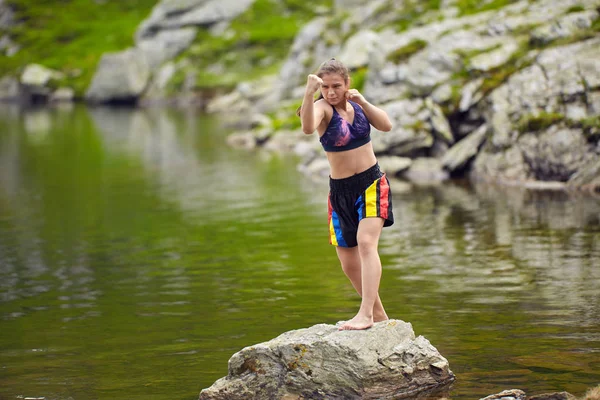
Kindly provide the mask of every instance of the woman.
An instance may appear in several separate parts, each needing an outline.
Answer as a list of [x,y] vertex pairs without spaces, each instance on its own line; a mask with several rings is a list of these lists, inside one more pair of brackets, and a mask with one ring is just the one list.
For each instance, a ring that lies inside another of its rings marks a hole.
[[[355,317],[341,325],[340,330],[358,330],[370,328],[374,323],[388,319],[378,294],[381,272],[381,264],[378,252],[378,243],[382,228],[393,224],[391,194],[388,179],[379,169],[370,138],[370,125],[381,131],[391,131],[392,125],[385,111],[371,104],[355,89],[349,89],[350,79],[348,69],[339,61],[332,59],[321,65],[317,73],[308,76],[304,98],[299,113],[304,134],[312,134],[316,129],[330,165],[330,190],[328,202],[329,216],[330,244],[334,244],[343,270],[362,299],[360,308]],[[314,101],[314,95],[320,89],[319,100]]]

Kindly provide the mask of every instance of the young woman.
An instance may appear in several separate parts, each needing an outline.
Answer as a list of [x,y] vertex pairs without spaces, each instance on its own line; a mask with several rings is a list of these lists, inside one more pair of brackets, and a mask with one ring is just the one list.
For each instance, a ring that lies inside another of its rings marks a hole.
[[[330,165],[330,191],[328,200],[330,243],[335,246],[343,270],[362,299],[360,308],[356,316],[342,325],[339,330],[357,330],[369,328],[376,322],[388,319],[378,294],[382,268],[378,252],[378,243],[382,228],[393,224],[391,193],[388,180],[380,170],[373,149],[370,137],[371,125],[381,131],[390,131],[392,126],[388,116],[383,110],[371,104],[355,89],[349,89],[350,79],[348,69],[339,61],[332,59],[322,64],[317,72],[308,76],[304,98],[299,113],[304,134],[312,134],[316,129]],[[320,89],[319,100],[314,101],[314,95]]]

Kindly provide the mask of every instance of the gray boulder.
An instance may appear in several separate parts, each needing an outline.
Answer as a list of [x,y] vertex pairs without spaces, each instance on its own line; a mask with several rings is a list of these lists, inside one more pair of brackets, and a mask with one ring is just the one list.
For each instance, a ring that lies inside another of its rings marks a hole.
[[481,145],[485,139],[487,131],[487,125],[484,124],[479,128],[457,143],[446,152],[442,158],[442,164],[445,169],[452,172],[462,168],[477,154]]
[[63,74],[57,71],[50,69],[38,64],[28,64],[25,68],[21,76],[21,84],[26,85],[32,87],[44,87],[53,79],[61,79],[63,76]]
[[286,398],[335,399],[393,399],[401,397],[413,398],[423,392],[440,390],[456,379],[449,367],[448,361],[422,336],[415,338],[411,324],[398,320],[390,320],[375,324],[372,328],[362,331],[339,331],[336,325],[320,324],[304,329],[287,332],[272,340],[245,348],[233,355],[229,361],[228,375],[218,380],[210,387],[201,391],[199,400],[276,399]]
[[595,20],[599,18],[599,13],[595,9],[586,11],[565,15],[553,21],[536,28],[531,34],[531,38],[535,43],[546,44],[555,40],[568,37],[571,37],[590,28]]
[[526,400],[526,393],[519,389],[509,389],[511,390],[506,390],[499,393],[491,395],[481,399],[480,400]]
[[160,66],[165,62],[170,60],[189,47],[196,35],[196,29],[192,27],[161,31],[154,36],[145,38],[137,42],[137,47],[146,54],[145,56],[151,69],[155,69]]
[[414,183],[423,184],[438,184],[450,178],[449,173],[444,169],[440,160],[435,158],[421,157],[413,160],[412,164],[408,170],[402,173],[402,177]]
[[340,58],[349,69],[353,69],[368,65],[371,55],[375,48],[376,43],[381,40],[380,36],[377,33],[370,30],[362,30],[357,33],[348,39],[341,51]]
[[535,179],[543,181],[566,181],[585,164],[593,158],[600,159],[598,155],[594,157],[594,153],[580,129],[571,129],[555,124],[546,131],[526,134],[521,136],[517,142],[525,160],[531,169]]
[[141,50],[135,48],[131,48],[125,51],[117,53],[107,53],[102,56],[97,70],[93,78],[90,86],[85,96],[87,101],[95,103],[129,100],[137,98],[141,95],[147,86],[151,75],[150,66]]
[[144,21],[140,26],[136,34],[137,41],[153,36],[159,31],[169,29],[178,29],[190,26],[210,26],[222,22],[231,20],[243,12],[251,6],[254,0],[163,0],[155,6],[149,18]]

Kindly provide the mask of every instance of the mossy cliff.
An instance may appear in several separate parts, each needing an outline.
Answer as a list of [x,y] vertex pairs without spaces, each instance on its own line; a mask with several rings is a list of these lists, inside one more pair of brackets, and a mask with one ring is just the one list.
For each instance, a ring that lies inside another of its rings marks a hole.
[[[10,0],[2,4],[0,55],[0,97],[7,99],[84,99],[90,102],[104,102],[200,104],[212,113],[227,109],[231,124],[247,131],[230,137],[231,144],[293,151],[305,158],[301,166],[307,172],[326,175],[326,163],[314,141],[299,134],[299,121],[295,114],[306,77],[324,60],[336,56],[352,69],[353,84],[371,101],[385,108],[395,124],[391,133],[373,135],[374,148],[388,172],[413,181],[438,181],[467,174],[473,178],[543,187],[573,187],[597,190],[600,185],[600,10],[599,0],[497,0],[482,2],[467,0],[380,0],[369,2],[338,0],[306,2],[298,0],[163,0],[156,4],[150,1],[63,1],[59,10],[52,2]],[[51,69],[31,68],[31,62]]]

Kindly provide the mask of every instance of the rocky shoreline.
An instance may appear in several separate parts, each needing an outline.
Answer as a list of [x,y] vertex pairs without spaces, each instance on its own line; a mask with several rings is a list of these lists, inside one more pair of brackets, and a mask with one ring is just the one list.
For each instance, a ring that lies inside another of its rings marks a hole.
[[[104,55],[84,96],[78,99],[70,87],[55,87],[65,74],[34,64],[25,66],[19,76],[6,76],[0,80],[0,99],[5,101],[42,102],[82,101],[89,103],[167,104],[200,107],[209,112],[221,114],[224,122],[238,130],[229,143],[247,148],[263,147],[273,150],[289,150],[302,157],[301,170],[314,174],[324,174],[323,155],[314,142],[300,137],[299,121],[294,113],[300,101],[306,77],[324,60],[334,56],[350,66],[354,84],[369,100],[387,110],[395,127],[390,133],[373,132],[373,145],[387,172],[414,182],[440,182],[457,177],[551,190],[578,190],[600,194],[600,3],[596,0],[527,0],[502,2],[499,6],[470,10],[455,0],[445,0],[430,9],[390,0],[378,0],[365,4],[351,0],[334,0],[333,9],[319,8],[319,15],[300,29],[278,71],[240,82],[232,88],[203,89],[196,86],[194,77],[207,73],[227,74],[227,68],[217,59],[207,72],[194,69],[191,55],[200,45],[194,39],[201,30],[209,30],[211,37],[224,40],[232,35],[231,25],[259,1],[235,1],[197,0],[183,4],[174,0],[161,0],[138,28],[134,47]],[[183,78],[181,89],[172,94],[168,88]]]

